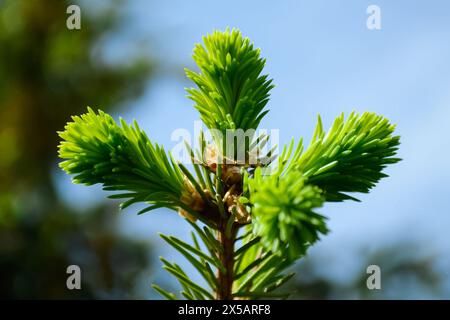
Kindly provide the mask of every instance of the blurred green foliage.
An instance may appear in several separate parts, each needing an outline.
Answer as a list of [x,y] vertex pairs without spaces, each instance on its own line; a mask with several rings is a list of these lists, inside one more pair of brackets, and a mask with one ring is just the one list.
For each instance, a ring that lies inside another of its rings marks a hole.
[[[98,106],[105,110],[112,110],[139,96],[152,70],[149,60],[143,57],[130,58],[125,63],[108,63],[102,53],[102,41],[124,24],[120,12],[120,6],[114,1],[99,10],[90,10],[81,5],[82,29],[70,31],[66,28],[67,6],[78,2],[55,0],[48,1],[9,0],[0,2],[0,247],[0,298],[116,298],[133,297],[133,287],[141,271],[149,269],[148,246],[116,233],[116,217],[109,207],[101,206],[92,211],[81,214],[75,212],[61,202],[52,182],[52,171],[56,166],[56,148],[58,141],[56,131],[61,130],[71,115],[81,113],[87,105]],[[66,290],[66,267],[71,264],[79,264],[82,270],[82,290],[78,292]]]
[[[294,292],[292,299],[445,299],[449,296],[444,284],[446,276],[437,267],[438,255],[431,253],[429,248],[424,249],[420,243],[411,240],[400,242],[373,250],[362,246],[357,253],[358,260],[355,264],[360,267],[356,269],[352,268],[346,276],[333,274],[333,266],[341,262],[331,256],[311,255],[296,267],[297,276],[294,281],[288,284],[290,290]],[[376,265],[380,267],[381,273],[381,290],[368,290],[367,285],[367,280],[370,275],[366,273],[366,268],[370,265]]]

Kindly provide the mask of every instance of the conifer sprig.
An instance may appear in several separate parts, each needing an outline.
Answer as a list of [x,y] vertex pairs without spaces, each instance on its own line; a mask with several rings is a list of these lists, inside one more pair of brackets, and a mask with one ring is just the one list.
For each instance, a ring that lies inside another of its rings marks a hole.
[[73,121],[67,124],[64,131],[58,133],[63,140],[59,147],[59,156],[66,161],[60,163],[60,167],[69,174],[74,174],[73,182],[87,185],[102,184],[104,190],[122,192],[110,196],[109,198],[128,199],[120,205],[122,209],[136,202],[151,203],[150,209],[164,206],[173,208],[179,205],[179,200],[183,191],[186,188],[182,173],[171,157],[167,155],[162,147],[150,141],[144,131],[143,132],[135,121],[133,126],[129,126],[124,120],[120,119],[121,127],[117,124],[111,116],[101,111],[95,113],[90,107],[87,114],[72,117]]
[[202,120],[208,128],[222,130],[239,128],[244,130],[251,129],[256,129],[260,121],[268,111],[263,109],[269,100],[269,92],[273,87],[272,82],[267,75],[261,74],[266,61],[260,57],[260,49],[255,49],[248,38],[243,37],[240,31],[234,29],[230,31],[223,32],[215,31],[203,38],[203,44],[196,44],[194,51],[193,58],[200,70],[198,73],[185,68],[187,77],[191,79],[198,87],[187,89],[189,96],[195,103],[195,108],[199,111]]
[[327,201],[342,201],[348,199],[358,200],[348,194],[357,192],[366,193],[382,178],[387,177],[383,170],[387,165],[400,161],[395,155],[399,145],[400,137],[393,135],[395,127],[385,118],[374,113],[365,112],[361,115],[353,111],[345,121],[344,114],[336,118],[329,131],[324,131],[320,115],[311,143],[305,151],[301,140],[293,152],[293,143],[281,154],[278,171],[287,174],[291,171],[301,171],[308,180],[308,183],[316,185],[323,190]]
[[[310,145],[305,150],[302,140],[285,145],[277,160],[274,148],[263,154],[259,152],[267,141],[268,136],[255,137],[252,133],[248,142],[232,145],[230,150],[244,148],[243,158],[227,155],[229,139],[212,135],[213,139],[207,142],[203,134],[199,137],[199,151],[186,146],[193,163],[194,174],[183,164],[177,163],[157,144],[152,142],[136,123],[132,127],[120,119],[120,125],[104,112],[89,109],[87,114],[74,117],[59,134],[63,140],[59,147],[59,156],[65,160],[59,166],[68,173],[74,175],[73,182],[89,185],[100,183],[105,190],[119,192],[109,197],[123,199],[122,208],[138,202],[149,204],[139,214],[163,207],[177,210],[193,228],[191,244],[171,236],[161,235],[164,240],[187,259],[203,279],[206,287],[199,285],[177,264],[161,258],[164,268],[179,281],[182,290],[179,295],[167,291],[157,285],[153,285],[154,289],[167,299],[237,299],[286,298],[288,294],[278,289],[294,275],[284,271],[305,254],[306,250],[328,232],[325,217],[318,212],[325,201],[341,201],[354,198],[353,193],[366,193],[384,176],[385,167],[400,160],[394,156],[399,146],[399,137],[394,135],[395,126],[382,116],[366,112],[361,115],[353,112],[345,119],[343,114],[335,120],[328,132],[324,132],[320,116]],[[263,72],[265,62],[248,38],[244,38],[238,30],[216,31],[203,38],[204,43],[196,45],[193,57],[199,68],[199,73],[186,69],[186,74],[198,87],[187,90],[205,125],[222,133],[230,129],[233,133],[257,128],[264,114],[272,83]]]
[[324,234],[328,232],[325,222],[326,218],[313,211],[322,206],[324,200],[321,189],[313,185],[307,185],[307,180],[300,171],[294,171],[282,176],[272,175],[264,178],[258,168],[253,179],[249,179],[250,199],[252,206],[252,224],[254,234],[261,237],[261,243],[274,254],[294,260],[305,253],[306,248],[318,240],[320,233]]

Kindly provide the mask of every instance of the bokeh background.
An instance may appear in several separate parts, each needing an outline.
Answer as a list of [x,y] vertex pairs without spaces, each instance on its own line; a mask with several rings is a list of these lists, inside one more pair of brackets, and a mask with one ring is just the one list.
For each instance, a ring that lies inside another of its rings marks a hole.
[[[152,139],[171,149],[178,142],[170,140],[172,132],[180,127],[191,131],[198,116],[184,90],[190,84],[184,76],[183,67],[195,68],[190,57],[194,43],[201,41],[201,36],[215,29],[237,27],[259,47],[267,61],[266,69],[276,84],[269,103],[270,112],[260,125],[265,128],[279,128],[281,143],[300,137],[310,138],[317,114],[321,114],[327,127],[340,112],[373,111],[384,115],[396,124],[403,141],[398,155],[405,160],[387,169],[389,176],[369,194],[360,196],[361,203],[328,204],[320,211],[328,216],[332,233],[311,249],[307,258],[294,267],[298,274],[289,286],[294,298],[347,299],[450,299],[450,237],[449,170],[450,140],[447,132],[450,124],[450,3],[443,1],[275,1],[120,1],[4,0],[0,3],[0,298],[122,299],[127,298],[158,299],[150,287],[151,282],[176,290],[178,285],[161,271],[158,255],[163,255],[178,262],[183,259],[158,238],[157,233],[162,232],[188,239],[189,226],[174,213],[163,209],[137,217],[138,205],[119,213],[116,202],[107,201],[100,187],[75,186],[57,167],[57,134],[72,115],[82,113],[88,105],[131,120],[135,117]],[[82,271],[82,290],[66,290],[66,266],[78,264]],[[366,267],[371,264],[380,265],[382,273],[382,290],[366,289]],[[66,8],[70,3],[81,6],[81,30],[68,30]],[[372,4],[381,7],[382,30],[368,30],[366,8]]]

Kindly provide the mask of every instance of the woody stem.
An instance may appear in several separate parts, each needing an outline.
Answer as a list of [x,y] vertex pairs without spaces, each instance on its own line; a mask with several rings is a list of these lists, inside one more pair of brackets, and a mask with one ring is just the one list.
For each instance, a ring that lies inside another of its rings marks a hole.
[[218,240],[222,247],[223,251],[219,253],[219,259],[224,267],[224,270],[218,270],[217,278],[218,282],[218,286],[216,292],[216,300],[233,300],[232,292],[234,279],[234,244],[236,237],[236,231],[234,227],[229,236],[227,236],[226,229],[227,222],[225,219],[221,219],[219,226],[218,235]]

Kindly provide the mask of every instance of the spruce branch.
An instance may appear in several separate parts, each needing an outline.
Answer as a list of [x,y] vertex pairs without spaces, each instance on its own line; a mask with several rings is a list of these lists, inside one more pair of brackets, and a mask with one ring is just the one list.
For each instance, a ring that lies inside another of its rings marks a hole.
[[203,38],[203,44],[196,44],[194,51],[193,58],[201,71],[198,73],[185,68],[186,74],[198,87],[187,89],[189,96],[195,103],[195,107],[199,112],[202,120],[208,128],[222,130],[239,128],[244,130],[251,129],[256,129],[260,121],[268,111],[263,110],[269,99],[269,93],[273,86],[267,75],[261,75],[265,62],[260,56],[260,49],[255,49],[248,38],[244,38],[239,30],[234,29],[226,32],[215,31]]
[[[227,154],[230,141],[213,133],[212,140],[207,142],[203,133],[199,137],[198,148],[185,144],[193,165],[193,173],[183,164],[177,163],[159,145],[152,142],[136,123],[129,125],[121,119],[118,125],[109,114],[88,108],[88,113],[73,118],[59,134],[63,140],[59,146],[60,167],[69,174],[74,175],[73,182],[87,185],[102,184],[105,190],[118,192],[109,198],[124,199],[121,209],[141,201],[149,205],[138,214],[164,207],[176,210],[192,227],[192,244],[172,236],[161,235],[162,239],[187,259],[205,281],[207,288],[198,284],[177,264],[161,258],[164,268],[179,281],[182,291],[177,295],[153,284],[154,289],[166,299],[240,299],[287,298],[288,294],[277,290],[294,275],[285,270],[306,254],[308,248],[328,232],[325,217],[317,212],[325,201],[341,201],[354,198],[351,193],[367,193],[384,176],[385,167],[400,160],[394,156],[399,146],[399,137],[394,135],[395,127],[385,118],[374,113],[351,113],[346,120],[343,114],[336,118],[328,132],[324,132],[320,116],[311,142],[305,150],[302,139],[296,144],[293,139],[276,158],[274,147],[262,156],[259,152],[268,141],[269,136],[249,134],[250,139],[231,146],[233,152],[243,148],[245,158],[241,158]],[[199,72],[186,70],[186,74],[197,87],[187,90],[205,125],[220,132],[256,129],[265,113],[272,82],[262,73],[265,62],[248,38],[244,38],[238,30],[215,31],[203,38],[203,44],[196,45],[193,57],[199,68]]]
[[59,156],[66,161],[60,163],[60,167],[69,174],[75,175],[72,182],[87,185],[102,184],[104,190],[122,192],[109,196],[114,199],[128,199],[120,205],[122,209],[134,203],[143,202],[152,204],[146,210],[155,209],[162,206],[172,208],[179,206],[181,196],[186,187],[182,172],[170,156],[167,156],[163,148],[157,144],[153,144],[135,121],[133,126],[129,126],[122,118],[120,127],[111,116],[101,111],[95,112],[89,107],[87,113],[81,116],[73,116],[73,121],[67,124],[64,131],[58,133],[63,140],[59,146]]
[[374,113],[365,112],[361,115],[353,111],[345,121],[344,114],[336,118],[328,133],[323,130],[322,123],[320,116],[310,145],[304,152],[302,142],[299,143],[288,164],[287,162],[293,147],[293,141],[288,150],[281,155],[282,162],[281,169],[287,172],[297,170],[303,172],[309,183],[317,186],[323,190],[327,201],[342,201],[348,199],[358,200],[346,193],[356,192],[367,193],[382,178],[387,177],[383,170],[387,165],[399,162],[399,158],[394,157],[398,148],[400,137],[393,135],[395,127],[385,118]]
[[324,201],[321,190],[317,187],[306,183],[306,179],[300,171],[294,171],[282,176],[272,175],[264,178],[258,168],[253,179],[249,180],[250,198],[252,205],[252,223],[254,234],[260,236],[262,245],[275,254],[294,260],[304,254],[307,247],[317,241],[320,233],[326,234],[327,230],[324,217],[314,212],[315,209],[321,207]]

